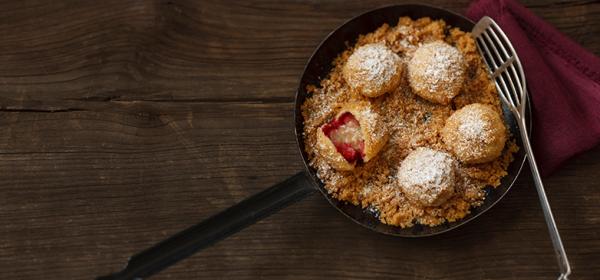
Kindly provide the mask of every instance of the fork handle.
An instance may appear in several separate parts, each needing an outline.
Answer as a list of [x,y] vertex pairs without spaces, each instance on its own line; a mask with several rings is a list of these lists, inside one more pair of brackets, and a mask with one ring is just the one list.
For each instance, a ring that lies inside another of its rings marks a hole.
[[549,203],[541,178],[533,152],[526,128],[525,118],[521,116],[519,125],[520,131],[526,151],[529,162],[530,168],[532,172],[534,181],[542,208],[545,219],[550,235],[561,273],[558,279],[561,280],[567,280],[567,278],[571,273],[570,265],[559,233]]

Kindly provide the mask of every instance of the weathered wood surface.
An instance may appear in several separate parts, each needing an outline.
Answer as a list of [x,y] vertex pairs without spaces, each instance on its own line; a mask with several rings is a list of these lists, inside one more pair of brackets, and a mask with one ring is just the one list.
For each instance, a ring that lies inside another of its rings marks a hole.
[[[301,158],[296,150],[292,119],[293,93],[306,60],[323,37],[343,21],[368,9],[398,1],[0,1],[0,249],[0,279],[89,279],[120,268],[130,255],[302,169]],[[503,201],[492,210],[466,226],[440,236],[421,239],[400,239],[380,235],[359,227],[336,212],[321,196],[315,195],[162,272],[156,279],[519,279],[552,279],[558,271],[535,190],[529,175],[525,174]],[[574,159],[544,182],[574,270],[573,279],[600,279],[600,147]],[[523,2],[542,17],[595,53],[600,54],[600,4],[595,1],[552,1],[532,0]],[[430,2],[462,13],[468,0]]]

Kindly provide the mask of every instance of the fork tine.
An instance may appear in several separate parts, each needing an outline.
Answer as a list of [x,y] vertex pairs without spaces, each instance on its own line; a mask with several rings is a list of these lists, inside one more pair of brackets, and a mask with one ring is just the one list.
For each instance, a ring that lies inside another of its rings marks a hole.
[[498,64],[501,65],[503,61],[505,61],[510,57],[504,57],[500,55],[497,44],[494,44],[494,42],[490,37],[488,34],[488,32],[483,32],[482,34],[483,36],[482,37],[488,42],[489,46],[493,52],[493,54],[495,54],[499,62]]
[[[505,96],[508,101],[514,106],[516,104],[511,93],[510,92],[505,82],[504,76],[501,74],[504,74],[504,72],[500,72],[502,73],[496,77],[495,76],[495,81],[496,85],[499,90],[501,94],[501,95]],[[498,82],[499,80],[500,82],[500,83]]]
[[526,81],[525,77],[520,60],[510,41],[506,35],[498,25],[490,18],[488,18],[489,22],[489,25],[495,34],[496,32],[500,38],[499,42],[504,42],[508,51],[511,53],[515,60],[515,67],[518,73],[518,78],[522,84],[521,99],[526,98]]
[[521,104],[521,100],[519,98],[520,95],[515,86],[515,84],[508,70],[502,72],[501,76],[510,87],[509,89],[508,87],[508,94],[511,95],[515,102],[516,106],[518,106]]
[[495,81],[499,93],[505,97],[504,99],[514,106],[520,106],[525,93],[521,77],[521,73],[514,50],[508,41],[505,35],[491,18],[485,17],[477,23],[472,32],[475,37],[477,45],[486,60],[491,71],[492,77]]
[[[490,69],[492,72],[500,66],[501,65],[496,63],[496,62],[491,55],[491,52],[488,47],[484,40],[477,36],[476,41],[477,41],[477,45],[480,49],[484,55],[484,57],[487,61],[487,63],[490,67]],[[483,51],[482,49],[483,46]]]
[[[494,69],[494,76],[498,75],[506,70],[514,61],[514,56],[507,56],[503,57],[497,49],[504,49],[501,43],[492,39],[487,32],[483,32],[481,37],[484,38],[482,41],[487,42],[488,47],[486,50],[490,51],[490,48],[497,59],[498,63],[497,64],[498,68]],[[506,54],[506,50],[502,52]]]
[[[515,69],[514,64],[510,65],[506,72],[507,72],[509,81],[511,81],[511,87],[512,85],[513,92],[517,101],[517,104],[520,105],[521,103],[521,99],[520,97],[523,90],[520,80],[521,79],[518,79],[517,73]],[[515,86],[513,81],[515,81],[517,85]]]
[[[521,104],[519,94],[515,89],[514,84],[512,80],[509,76],[505,76],[508,67],[512,66],[514,62],[514,58],[506,53],[502,44],[492,39],[488,33],[489,27],[487,31],[482,32],[482,36],[489,46],[488,49],[491,49],[497,60],[499,66],[494,71],[492,76],[496,79],[499,78],[503,87],[504,92],[508,95],[509,99],[513,105],[517,106]],[[507,85],[510,85],[510,89],[509,89]],[[504,56],[500,53],[502,52]],[[497,50],[500,49],[501,51]]]
[[485,31],[490,25],[492,23],[491,18],[487,17],[483,17],[483,18],[479,20],[473,28],[471,32],[472,36],[476,38],[477,37],[479,37],[481,33]]
[[510,46],[508,42],[504,40],[504,38],[501,39],[497,34],[497,33],[501,32],[496,30],[500,30],[498,26],[491,23],[486,31],[494,38],[496,42],[498,42],[499,46],[503,53],[505,53],[507,57],[511,56],[515,53],[510,49]]
[[[516,106],[521,103],[515,90],[511,92],[506,84],[510,84],[512,89],[514,89],[514,84],[511,83],[509,79],[501,75],[506,69],[514,60],[511,58],[504,62],[498,51],[489,36],[485,39],[486,34],[484,30],[482,33],[481,31],[482,36],[476,38],[477,46],[485,51],[482,52],[487,60],[492,72],[492,78],[494,78],[497,88],[500,94],[508,104],[513,104],[511,105]],[[490,48],[494,50],[493,52],[497,56],[492,55],[492,51],[490,51]]]
[[527,90],[526,81],[524,75],[523,69],[519,62],[518,61],[518,56],[517,58],[517,62],[514,66],[515,69],[517,73],[514,74],[517,76],[517,80],[521,83],[522,83],[521,87],[522,89],[520,98],[523,100],[526,98],[527,98]]
[[[505,94],[500,93],[499,95],[502,100],[505,104],[514,104],[510,101],[509,101],[505,95]],[[500,89],[500,86],[499,86],[497,81],[496,80],[494,81],[497,89]],[[509,107],[511,107],[510,105]],[[511,109],[512,111],[512,108]]]
[[[523,87],[519,76],[513,62],[507,69],[507,79],[511,85],[512,93],[518,106],[521,102],[521,96],[523,91]],[[500,51],[500,53],[504,55],[504,59],[508,59],[515,54],[506,48],[510,47],[508,43],[500,39],[496,33],[495,27],[492,23],[489,28],[483,33],[484,35],[491,34],[491,37],[488,37],[488,39],[492,39],[496,42],[495,46],[496,45]],[[515,88],[513,80],[518,84]]]
[[[495,60],[492,58],[491,53],[485,41],[480,37],[475,37],[476,44],[486,63],[494,79],[495,84],[500,96],[504,103],[509,104],[514,104],[511,97],[504,94],[502,85],[503,81],[499,82],[499,80],[497,76],[493,74],[494,70],[499,67]],[[481,30],[480,35],[482,31]]]
[[484,34],[492,41],[496,43],[497,44],[495,44],[503,55],[503,59],[507,59],[512,56],[513,56],[513,53],[508,50],[507,51],[506,43],[501,40],[496,33],[494,29],[494,28],[489,27]]

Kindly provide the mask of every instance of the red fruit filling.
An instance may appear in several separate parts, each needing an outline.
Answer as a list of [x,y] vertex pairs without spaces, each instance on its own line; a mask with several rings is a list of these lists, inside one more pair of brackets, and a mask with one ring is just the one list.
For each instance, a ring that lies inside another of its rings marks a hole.
[[348,162],[352,163],[357,161],[362,162],[364,155],[364,141],[360,129],[360,125],[356,118],[349,112],[345,112],[337,118],[326,124],[322,128],[323,133],[330,139],[336,148],[336,149]]

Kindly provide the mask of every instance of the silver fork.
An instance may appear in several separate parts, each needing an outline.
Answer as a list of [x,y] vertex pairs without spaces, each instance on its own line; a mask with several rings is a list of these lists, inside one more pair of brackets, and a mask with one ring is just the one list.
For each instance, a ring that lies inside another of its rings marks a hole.
[[561,273],[558,280],[566,280],[571,273],[570,265],[567,258],[544,188],[532,150],[531,145],[526,127],[525,114],[527,99],[527,92],[526,81],[520,61],[512,45],[505,34],[500,28],[491,18],[486,16],[481,19],[474,27],[471,33],[476,41],[479,50],[489,68],[492,77],[502,100],[508,107],[517,120],[523,144],[525,148],[544,215],[550,234]]

